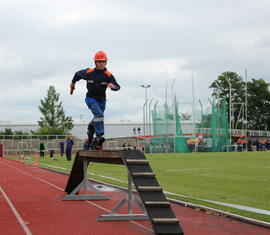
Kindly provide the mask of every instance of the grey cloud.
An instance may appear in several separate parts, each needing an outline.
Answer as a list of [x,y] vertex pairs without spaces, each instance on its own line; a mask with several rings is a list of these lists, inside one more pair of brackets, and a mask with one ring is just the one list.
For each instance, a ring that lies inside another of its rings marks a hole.
[[[1,119],[10,120],[22,119],[27,120],[38,120],[38,106],[40,99],[44,97],[49,85],[54,85],[59,93],[67,113],[77,119],[81,116],[91,118],[89,111],[84,103],[85,89],[85,82],[80,82],[74,96],[69,95],[68,87],[74,73],[82,68],[93,67],[93,56],[95,52],[101,49],[107,52],[109,57],[108,68],[114,75],[123,88],[117,93],[109,95],[108,106],[106,112],[107,120],[120,120],[124,118],[138,120],[142,112],[142,107],[144,100],[144,90],[140,88],[141,84],[151,84],[149,91],[149,96],[160,102],[164,102],[166,81],[171,84],[172,79],[176,78],[175,86],[179,100],[188,101],[192,100],[191,87],[191,75],[194,75],[196,99],[207,100],[212,91],[207,88],[213,80],[224,71],[234,71],[242,75],[247,68],[250,76],[263,78],[269,81],[268,71],[269,51],[269,16],[268,11],[270,3],[264,0],[254,1],[249,0],[231,1],[181,1],[177,0],[167,1],[126,1],[122,0],[100,1],[91,4],[87,1],[56,1],[53,5],[45,1],[11,1],[0,2],[0,26],[1,30],[0,47],[0,77],[6,88],[0,86],[1,100],[6,99],[11,91],[21,97],[17,103],[13,98],[1,103]],[[18,114],[14,115],[10,113],[10,107],[16,107]],[[23,88],[19,84],[24,84],[27,88]]]

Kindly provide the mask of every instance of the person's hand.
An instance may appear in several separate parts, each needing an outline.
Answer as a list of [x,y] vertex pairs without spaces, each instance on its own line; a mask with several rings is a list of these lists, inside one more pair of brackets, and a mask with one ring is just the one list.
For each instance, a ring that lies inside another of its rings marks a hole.
[[110,83],[106,86],[111,89],[115,89],[115,85],[112,83]]
[[75,89],[75,85],[76,84],[72,83],[70,85],[70,95],[72,95]]

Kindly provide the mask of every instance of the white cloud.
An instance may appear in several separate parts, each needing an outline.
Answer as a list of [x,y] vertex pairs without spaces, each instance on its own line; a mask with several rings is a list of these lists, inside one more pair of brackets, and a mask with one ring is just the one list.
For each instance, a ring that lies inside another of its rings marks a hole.
[[[60,96],[67,114],[76,119],[91,119],[91,114],[84,102],[86,90],[84,81],[78,82],[74,96],[69,96],[69,84],[75,72],[86,67],[93,67],[93,54],[102,48],[109,55],[108,70],[113,73],[122,88],[119,92],[108,91],[108,100],[105,119],[109,121],[129,120],[138,121],[142,119],[142,106],[145,101],[144,89],[139,86],[143,84],[152,84],[147,93],[149,97],[160,103],[164,102],[166,81],[167,85],[168,99],[172,99],[174,89],[181,103],[192,101],[192,87],[191,78],[193,73],[196,100],[200,99],[206,107],[212,91],[207,88],[223,71],[234,71],[242,76],[247,68],[250,76],[264,79],[269,82],[268,69],[270,50],[269,24],[270,18],[268,13],[270,2],[266,0],[213,1],[215,0],[195,1],[172,0],[168,1],[129,1],[119,0],[90,2],[86,0],[73,1],[69,0],[48,1],[44,0],[35,1],[31,0],[2,0],[0,4],[0,77],[1,81],[0,94],[1,120],[21,121],[37,121],[39,117],[38,105],[50,85],[54,85]],[[175,89],[171,88],[173,79],[175,79]]]

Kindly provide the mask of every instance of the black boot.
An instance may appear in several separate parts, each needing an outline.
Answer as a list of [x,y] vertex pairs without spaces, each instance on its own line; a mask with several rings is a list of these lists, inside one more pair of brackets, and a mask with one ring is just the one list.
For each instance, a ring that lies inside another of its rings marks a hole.
[[97,149],[99,150],[103,150],[103,146],[102,146],[105,141],[105,138],[101,135],[97,135],[96,140],[97,138]]
[[95,137],[91,142],[90,144],[89,142],[90,150],[97,150],[97,141]]

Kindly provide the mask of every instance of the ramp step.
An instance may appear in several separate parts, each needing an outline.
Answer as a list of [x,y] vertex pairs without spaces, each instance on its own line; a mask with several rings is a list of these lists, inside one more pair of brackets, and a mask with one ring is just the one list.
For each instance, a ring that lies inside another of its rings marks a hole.
[[159,186],[138,186],[138,191],[162,191],[162,188]]
[[148,160],[144,159],[126,159],[126,162],[129,164],[147,164],[148,162]]
[[155,223],[177,223],[180,221],[176,218],[152,218],[152,221]]
[[166,201],[146,201],[145,204],[147,206],[167,206],[165,207],[170,206],[170,202]]
[[132,176],[137,177],[155,177],[155,173],[149,172],[134,172],[133,171]]

